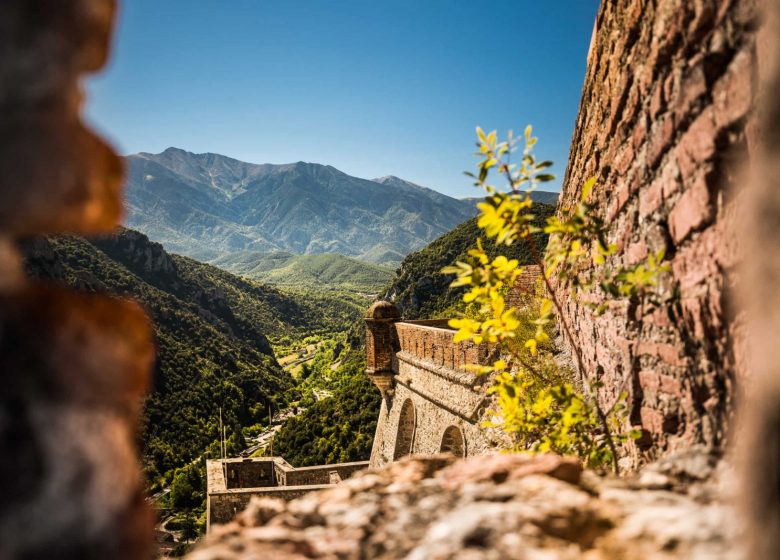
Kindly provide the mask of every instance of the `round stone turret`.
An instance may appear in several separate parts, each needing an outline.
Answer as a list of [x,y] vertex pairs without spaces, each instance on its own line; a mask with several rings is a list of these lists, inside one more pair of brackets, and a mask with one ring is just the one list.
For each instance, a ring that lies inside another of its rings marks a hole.
[[394,375],[393,366],[393,358],[395,351],[395,329],[393,323],[400,320],[400,313],[397,307],[390,302],[381,300],[374,303],[368,310],[365,318],[366,326],[366,372],[384,396],[391,387]]

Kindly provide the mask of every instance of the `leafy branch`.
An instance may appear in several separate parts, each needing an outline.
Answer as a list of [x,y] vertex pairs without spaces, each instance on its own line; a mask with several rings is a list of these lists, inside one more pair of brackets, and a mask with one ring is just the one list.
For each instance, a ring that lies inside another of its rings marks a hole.
[[[576,455],[592,467],[610,464],[615,472],[619,472],[617,444],[640,436],[637,430],[622,431],[627,419],[624,391],[608,410],[599,403],[596,384],[590,384],[586,376],[582,350],[574,344],[573,329],[566,316],[561,297],[566,292],[598,313],[604,313],[610,299],[631,298],[639,300],[643,311],[659,303],[655,290],[660,276],[667,271],[663,251],[649,256],[645,262],[629,266],[609,267],[608,263],[618,248],[608,242],[607,227],[588,199],[597,180],[589,179],[584,185],[579,203],[568,213],[548,218],[544,227],[537,226],[531,193],[541,184],[555,179],[547,170],[553,165],[551,161],[537,161],[532,152],[537,141],[529,125],[523,134],[519,162],[513,163],[510,156],[519,149],[521,140],[509,133],[506,141],[498,142],[496,130],[487,134],[477,127],[478,173],[467,173],[487,195],[479,205],[478,225],[488,238],[494,238],[497,245],[527,244],[544,285],[536,316],[522,318],[523,311],[506,304],[505,295],[524,271],[517,261],[500,255],[490,260],[478,238],[466,262],[458,262],[442,271],[456,276],[452,287],[464,286],[469,288],[462,299],[476,308],[475,316],[452,319],[449,324],[456,329],[455,341],[469,340],[497,344],[503,357],[491,365],[473,366],[478,374],[496,374],[491,391],[497,395],[498,412],[492,411],[499,420],[487,422],[489,426],[498,426],[517,440],[516,448]],[[551,357],[554,352],[549,335],[557,323],[573,346],[582,392],[577,392]],[[509,189],[505,193],[489,183],[494,171],[508,183]],[[548,247],[543,252],[537,245],[535,234],[549,234]],[[580,295],[599,293],[604,300],[598,305]]]

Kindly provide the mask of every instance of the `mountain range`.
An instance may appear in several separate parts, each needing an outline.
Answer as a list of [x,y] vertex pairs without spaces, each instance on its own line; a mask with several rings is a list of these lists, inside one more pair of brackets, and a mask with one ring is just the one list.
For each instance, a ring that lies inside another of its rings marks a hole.
[[173,147],[159,154],[141,153],[126,157],[129,169],[126,198],[128,212],[126,225],[144,233],[171,251],[209,262],[235,252],[250,251],[261,253],[283,251],[297,254],[338,253],[378,264],[398,264],[404,257],[476,214],[473,202],[462,201],[392,176],[371,180],[350,176],[331,166],[301,162],[281,165],[248,163],[217,154],[195,154]]

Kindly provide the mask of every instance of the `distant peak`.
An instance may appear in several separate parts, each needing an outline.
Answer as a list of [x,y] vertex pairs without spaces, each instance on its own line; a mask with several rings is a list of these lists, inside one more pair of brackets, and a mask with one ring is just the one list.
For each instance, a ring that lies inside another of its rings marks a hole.
[[189,152],[180,148],[174,147],[172,146],[167,148],[160,154],[191,154],[191,152]]
[[385,176],[373,179],[374,182],[384,183],[387,182],[395,181],[408,182],[396,176],[392,175],[387,175]]
[[182,155],[193,155],[191,153],[179,148],[171,146],[159,153],[146,152],[142,151],[135,154],[130,154],[130,156],[153,157],[165,156]]
[[388,175],[378,178],[374,179],[371,181],[381,184],[391,186],[402,186],[411,187],[417,189],[422,189],[428,191],[437,192],[437,194],[442,194],[431,189],[393,175]]

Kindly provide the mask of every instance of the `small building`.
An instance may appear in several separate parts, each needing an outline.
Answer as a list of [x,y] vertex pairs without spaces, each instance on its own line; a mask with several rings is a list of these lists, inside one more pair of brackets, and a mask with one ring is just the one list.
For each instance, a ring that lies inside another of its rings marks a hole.
[[222,524],[231,521],[235,515],[244,509],[252,496],[265,496],[290,500],[312,491],[332,487],[368,465],[367,461],[298,468],[292,466],[279,456],[266,458],[236,458],[207,461],[207,533],[213,524]]

